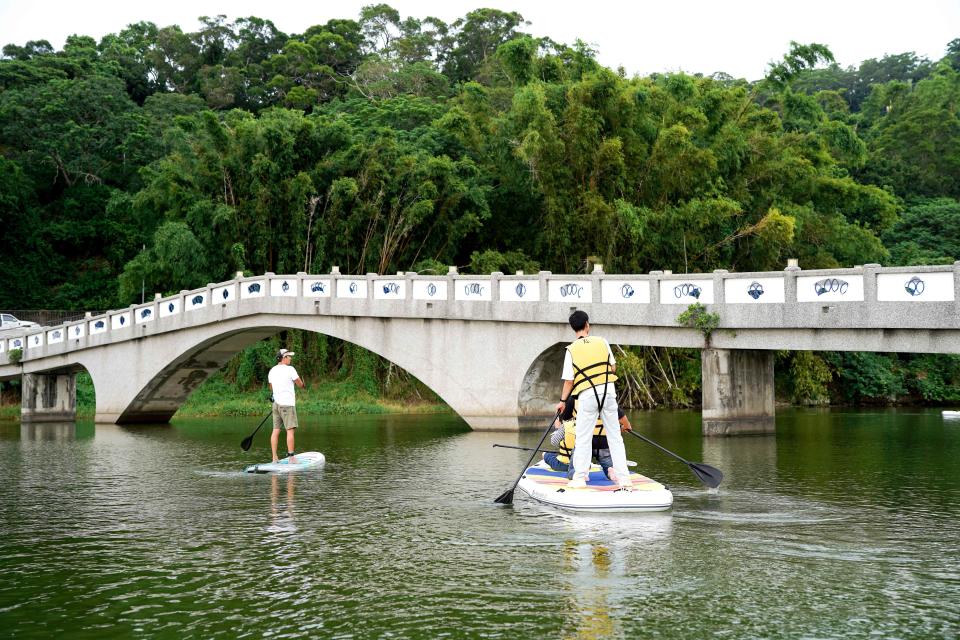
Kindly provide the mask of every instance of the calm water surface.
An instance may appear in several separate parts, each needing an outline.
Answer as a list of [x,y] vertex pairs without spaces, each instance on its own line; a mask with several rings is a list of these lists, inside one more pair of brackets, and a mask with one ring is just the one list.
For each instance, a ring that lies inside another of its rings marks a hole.
[[162,426],[23,426],[0,422],[0,572],[0,637],[392,638],[957,638],[960,628],[960,423],[943,420],[938,411],[780,411],[776,437],[703,439],[697,413],[637,413],[634,427],[688,459],[724,469],[726,481],[716,494],[703,490],[686,466],[630,437],[627,454],[648,474],[674,490],[675,506],[663,514],[572,514],[538,505],[518,492],[512,508],[491,502],[514,482],[528,454],[490,447],[494,443],[535,445],[540,434],[476,434],[450,416],[343,418],[301,416],[298,448],[324,451],[329,463],[321,470],[283,477],[239,473],[245,465],[269,459],[267,435],[262,429],[250,454],[238,444],[256,425],[257,419],[185,420]]

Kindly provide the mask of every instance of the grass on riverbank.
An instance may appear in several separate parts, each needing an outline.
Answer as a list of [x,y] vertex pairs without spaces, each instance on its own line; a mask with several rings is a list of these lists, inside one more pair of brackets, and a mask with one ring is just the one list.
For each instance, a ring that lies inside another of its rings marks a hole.
[[[375,397],[352,384],[350,380],[323,382],[311,385],[306,389],[297,389],[297,407],[299,415],[348,415],[402,413],[446,413],[451,411],[444,403],[420,400],[406,401],[402,399]],[[270,409],[269,393],[266,389],[251,391],[240,391],[228,383],[218,374],[201,385],[178,411],[176,417],[262,416]],[[77,418],[92,418],[95,414],[95,393],[91,379],[85,372],[77,375]],[[0,420],[20,420],[20,404],[0,404]]]

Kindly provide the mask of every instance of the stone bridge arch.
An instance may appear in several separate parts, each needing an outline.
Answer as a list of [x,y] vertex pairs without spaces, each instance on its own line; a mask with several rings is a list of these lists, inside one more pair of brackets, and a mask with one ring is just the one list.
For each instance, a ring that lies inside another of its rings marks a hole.
[[246,347],[289,328],[320,333],[358,345],[398,365],[429,387],[473,428],[480,430],[518,430],[520,416],[548,413],[558,389],[559,368],[562,362],[561,326],[533,323],[504,332],[497,323],[406,318],[264,314],[215,322],[154,336],[149,340],[129,340],[104,349],[74,352],[70,366],[81,366],[89,372],[96,390],[96,422],[139,423],[168,421],[194,389]]

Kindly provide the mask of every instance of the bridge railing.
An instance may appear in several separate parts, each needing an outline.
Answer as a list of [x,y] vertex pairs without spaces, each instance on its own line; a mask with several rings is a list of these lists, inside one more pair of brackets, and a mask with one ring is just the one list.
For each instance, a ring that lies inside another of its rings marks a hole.
[[793,265],[780,272],[737,273],[718,270],[708,274],[674,274],[668,271],[653,271],[648,274],[555,274],[545,271],[534,274],[459,275],[453,267],[447,275],[423,275],[414,273],[347,275],[335,267],[329,274],[259,275],[212,284],[123,309],[113,310],[19,335],[0,336],[0,364],[8,364],[11,349],[21,349],[24,360],[102,345],[115,340],[134,339],[195,324],[221,320],[239,313],[304,313],[414,317],[451,317],[472,319],[563,322],[571,309],[584,308],[600,322],[643,325],[675,326],[676,317],[689,305],[698,302],[718,311],[727,326],[762,326],[775,328],[837,326],[841,325],[900,328],[914,327],[960,329],[960,262],[948,265],[882,268],[874,263],[848,269],[802,271]]

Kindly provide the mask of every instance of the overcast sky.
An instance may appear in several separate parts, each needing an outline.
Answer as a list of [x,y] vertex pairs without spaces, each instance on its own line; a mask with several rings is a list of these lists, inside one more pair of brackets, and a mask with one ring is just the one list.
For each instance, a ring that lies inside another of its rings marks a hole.
[[[436,16],[448,23],[481,6],[520,12],[530,24],[525,31],[571,45],[578,37],[595,47],[601,63],[612,68],[622,66],[631,74],[682,70],[690,73],[722,71],[752,80],[762,78],[769,62],[780,59],[793,42],[826,44],[842,66],[858,65],[862,60],[911,51],[935,61],[943,56],[947,43],[960,36],[960,0],[800,0],[788,3],[775,0],[659,0],[653,1],[569,0],[394,0],[388,3],[406,17]],[[350,0],[299,2],[284,0],[219,0],[155,0],[150,2],[94,0],[72,1],[0,0],[0,45],[44,38],[59,50],[68,35],[76,33],[97,38],[118,31],[131,22],[151,21],[162,27],[176,23],[185,31],[197,30],[199,16],[225,14],[231,19],[250,15],[272,20],[281,31],[294,34],[333,18],[356,18],[362,6],[376,2]]]

